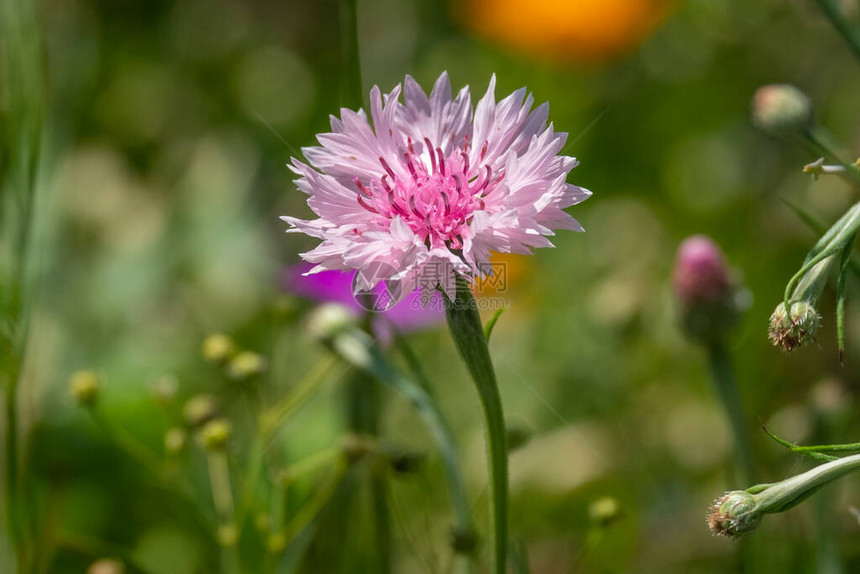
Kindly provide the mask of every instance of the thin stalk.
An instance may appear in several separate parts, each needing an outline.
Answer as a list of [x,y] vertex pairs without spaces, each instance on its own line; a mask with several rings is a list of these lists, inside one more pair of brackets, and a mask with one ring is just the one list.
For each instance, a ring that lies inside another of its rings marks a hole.
[[734,448],[733,452],[739,481],[744,484],[750,484],[754,482],[754,475],[751,452],[749,448],[748,433],[740,394],[735,381],[731,360],[722,342],[715,342],[708,347],[709,360],[713,383],[722,404],[723,409],[730,426]]
[[238,537],[237,527],[229,469],[226,453],[219,450],[212,450],[207,452],[207,459],[211,488],[219,526],[218,541],[222,549],[223,560],[226,571],[238,574],[241,570],[238,553],[236,546]]
[[768,487],[760,494],[756,495],[760,502],[757,508],[763,513],[778,513],[792,508],[816,492],[820,488],[833,481],[860,468],[860,453],[820,465],[804,473],[800,474]]
[[855,164],[847,161],[839,154],[834,150],[837,146],[832,135],[826,129],[819,125],[815,124],[801,132],[816,153],[827,158],[844,167],[846,170],[838,175],[850,180],[856,185],[860,185],[860,171]]
[[493,571],[497,574],[504,574],[506,570],[508,534],[508,471],[506,433],[502,404],[492,363],[476,303],[464,278],[458,277],[455,298],[452,302],[446,295],[446,316],[451,336],[460,355],[466,364],[477,390],[484,414],[490,484],[490,502],[493,537]]
[[[347,400],[348,424],[351,431],[375,440],[379,433],[379,418],[381,406],[380,388],[377,382],[365,372],[358,372],[349,382]],[[385,491],[386,476],[372,471],[369,478],[373,511],[373,521],[379,574],[388,574],[391,570],[391,531],[389,523],[389,511]]]
[[342,479],[347,468],[347,463],[344,458],[340,458],[333,473],[326,482],[319,487],[311,500],[300,509],[286,526],[284,530],[287,544],[291,543],[310,523],[320,512],[334,495]]
[[845,40],[855,57],[860,61],[860,30],[849,21],[842,12],[837,4],[834,0],[815,0],[824,14],[838,32]]

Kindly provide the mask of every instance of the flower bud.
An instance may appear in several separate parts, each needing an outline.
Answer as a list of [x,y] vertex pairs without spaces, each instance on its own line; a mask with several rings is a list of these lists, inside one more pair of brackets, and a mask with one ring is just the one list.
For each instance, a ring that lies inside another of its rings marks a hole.
[[205,360],[212,363],[225,363],[235,351],[235,346],[232,340],[227,336],[221,333],[213,333],[206,337],[202,344],[202,353]]
[[235,546],[238,541],[238,530],[236,526],[232,524],[224,524],[219,526],[217,532],[217,538],[218,542],[221,546],[226,548]]
[[472,555],[478,547],[478,535],[472,528],[453,527],[450,532],[449,542],[452,549],[455,553],[465,555]]
[[170,404],[177,394],[178,386],[178,381],[176,377],[168,373],[157,378],[152,384],[151,388],[153,394],[157,401],[165,405]]
[[237,381],[242,381],[247,380],[265,371],[267,365],[265,359],[259,354],[248,351],[243,351],[234,357],[230,362],[227,368],[228,377]]
[[601,527],[606,527],[618,520],[622,516],[621,508],[618,502],[614,497],[608,496],[604,496],[590,503],[588,509],[589,517],[592,523]]
[[674,268],[673,283],[683,328],[692,337],[709,341],[720,339],[736,324],[740,313],[740,306],[738,302],[738,290],[732,281],[730,270],[720,249],[709,237],[697,235],[688,238],[679,245]]
[[89,407],[95,403],[99,394],[100,380],[98,376],[95,372],[87,370],[75,372],[70,379],[69,386],[69,391],[72,396],[80,405]]
[[804,93],[794,86],[785,84],[774,84],[761,87],[756,92],[753,98],[753,123],[761,130],[771,134],[782,134],[797,130],[804,130],[812,125],[812,113],[810,101]]
[[286,534],[283,532],[277,532],[269,535],[267,539],[267,550],[272,554],[278,554],[286,548],[287,542]]
[[769,338],[773,344],[788,353],[804,346],[814,339],[815,334],[820,324],[820,314],[806,301],[796,301],[790,303],[790,314],[786,309],[784,302],[779,304],[770,318],[769,333]]
[[102,558],[91,564],[87,570],[87,574],[125,574],[125,569],[123,563],[116,560],[106,558]]
[[187,441],[187,434],[184,429],[177,427],[172,427],[166,432],[164,438],[164,443],[165,453],[172,456],[176,455],[182,451]]
[[720,536],[734,537],[743,535],[755,529],[761,521],[762,513],[756,511],[757,505],[756,497],[745,491],[733,491],[726,494],[714,501],[708,515],[708,525],[712,532]]
[[194,428],[200,427],[211,420],[218,416],[219,409],[217,401],[213,396],[205,394],[192,396],[185,404],[183,409],[185,419],[188,425]]
[[200,431],[200,438],[202,445],[206,450],[213,451],[218,451],[224,449],[232,433],[232,425],[227,419],[216,419],[207,423]]
[[342,305],[334,303],[326,303],[313,310],[309,316],[306,324],[307,332],[315,339],[322,341],[328,340],[344,330],[354,326],[356,321],[353,313],[347,308]]

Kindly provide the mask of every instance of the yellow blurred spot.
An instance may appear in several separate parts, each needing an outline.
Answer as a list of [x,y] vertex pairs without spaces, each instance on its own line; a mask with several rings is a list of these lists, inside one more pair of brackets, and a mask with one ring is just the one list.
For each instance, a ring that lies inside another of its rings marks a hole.
[[528,274],[530,270],[529,260],[527,256],[515,254],[504,254],[494,253],[490,261],[492,272],[481,278],[477,279],[474,288],[475,295],[485,297],[503,294],[522,281]]
[[518,0],[468,0],[463,18],[464,22],[478,33],[491,39],[531,53],[563,60],[586,61],[603,61],[619,56],[635,47],[644,40],[669,13],[674,5],[673,0],[533,0],[529,3]]

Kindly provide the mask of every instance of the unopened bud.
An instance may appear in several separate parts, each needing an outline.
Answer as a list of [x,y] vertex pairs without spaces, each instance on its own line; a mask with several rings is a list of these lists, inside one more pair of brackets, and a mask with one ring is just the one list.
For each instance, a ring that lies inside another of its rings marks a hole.
[[188,425],[195,428],[200,427],[216,417],[219,412],[217,400],[212,396],[207,394],[200,394],[192,397],[186,402],[183,410],[185,419]]
[[205,338],[202,344],[202,353],[205,360],[214,363],[224,363],[232,356],[235,351],[235,346],[232,340],[227,336],[221,333],[213,333]]
[[185,430],[178,427],[172,427],[166,432],[164,438],[164,446],[166,454],[173,456],[181,452],[183,449],[187,441],[187,434]]
[[90,406],[94,404],[98,398],[100,383],[100,379],[96,373],[88,370],[75,372],[70,379],[69,386],[70,393],[75,400],[80,404],[84,406]]
[[123,563],[116,560],[106,558],[102,558],[91,564],[87,570],[87,574],[125,574],[125,568]]
[[200,431],[200,439],[203,447],[208,450],[213,451],[223,450],[225,447],[232,433],[232,425],[227,419],[216,419],[207,423]]
[[175,397],[178,390],[178,381],[176,377],[168,373],[157,378],[152,384],[152,392],[157,401],[165,405],[170,403]]
[[610,496],[605,496],[596,500],[589,504],[588,511],[590,520],[597,526],[606,527],[618,520],[622,515],[620,506],[617,500]]
[[267,541],[267,550],[273,554],[278,554],[286,548],[287,542],[286,534],[283,532],[269,534]]
[[247,380],[265,371],[266,367],[266,361],[262,356],[256,353],[248,351],[243,351],[234,357],[230,362],[227,368],[228,376],[232,379],[239,381]]
[[310,336],[318,340],[325,341],[330,339],[341,332],[355,325],[356,320],[354,314],[347,308],[342,305],[334,303],[326,303],[318,307],[312,311],[307,320],[306,327]]
[[743,535],[755,529],[761,521],[762,513],[756,511],[757,501],[753,495],[745,491],[733,491],[725,494],[713,502],[708,515],[708,524],[711,531],[719,536],[734,537]]
[[687,334],[695,338],[712,341],[720,339],[735,325],[739,317],[741,308],[738,296],[739,289],[732,282],[730,270],[721,250],[710,238],[702,235],[695,235],[684,240],[678,248],[673,275],[673,286],[683,327]]
[[753,98],[753,122],[759,129],[772,134],[782,134],[797,130],[804,130],[811,126],[812,120],[812,111],[810,102],[806,95],[796,87],[786,84],[774,84],[761,87],[756,92]]
[[236,526],[232,524],[225,524],[220,526],[219,527],[217,533],[218,542],[221,546],[226,548],[235,546],[238,541],[238,530]]
[[814,339],[815,334],[820,324],[820,315],[807,301],[796,301],[790,303],[790,312],[787,311],[784,302],[779,304],[770,318],[769,333],[769,338],[773,344],[788,353],[804,346]]

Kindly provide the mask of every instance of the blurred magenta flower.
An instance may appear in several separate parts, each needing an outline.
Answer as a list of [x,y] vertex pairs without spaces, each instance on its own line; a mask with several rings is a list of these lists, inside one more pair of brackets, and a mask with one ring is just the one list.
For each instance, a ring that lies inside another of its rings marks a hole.
[[319,246],[301,256],[316,265],[309,273],[331,270],[359,269],[357,289],[368,289],[381,282],[396,282],[405,287],[390,293],[395,302],[418,287],[427,293],[440,286],[453,298],[456,276],[483,277],[490,269],[490,253],[530,253],[532,248],[553,246],[547,238],[557,228],[583,230],[564,209],[585,200],[591,192],[565,181],[577,160],[560,154],[567,137],[547,125],[548,104],[532,109],[533,99],[524,88],[495,103],[495,76],[473,112],[468,86],[453,99],[447,73],[442,73],[429,96],[407,75],[402,89],[404,102],[400,103],[401,85],[383,98],[377,86],[370,93],[372,128],[364,111],[341,110],[341,119],[331,118],[332,132],[318,135],[320,146],[302,149],[310,165],[293,158],[291,169],[300,176],[296,186],[309,195],[308,204],[319,218],[311,220],[283,217],[292,232],[301,232],[323,240]]
[[703,235],[696,235],[688,238],[682,242],[678,249],[674,272],[674,286],[677,297],[683,302],[690,304],[699,300],[710,301],[717,301],[725,297],[726,293],[731,289],[731,284],[728,266],[721,250],[711,239]]
[[[286,268],[283,274],[283,286],[290,293],[321,303],[337,303],[358,315],[362,314],[367,307],[359,303],[353,293],[354,272],[326,271],[310,274],[311,264],[304,263]],[[444,321],[444,312],[440,296],[437,292],[431,295],[425,306],[421,300],[420,291],[416,290],[406,295],[402,303],[387,310],[379,310],[373,317],[374,332],[386,343],[391,337],[391,326],[402,332],[410,332],[432,327]],[[381,285],[376,288],[377,292],[382,289]]]
[[695,235],[684,240],[678,248],[675,264],[673,279],[674,292],[680,308],[681,319],[686,332],[696,338],[715,340],[723,336],[736,322],[742,307],[740,294],[743,293],[733,281],[730,269],[720,248],[709,238],[703,235]]

